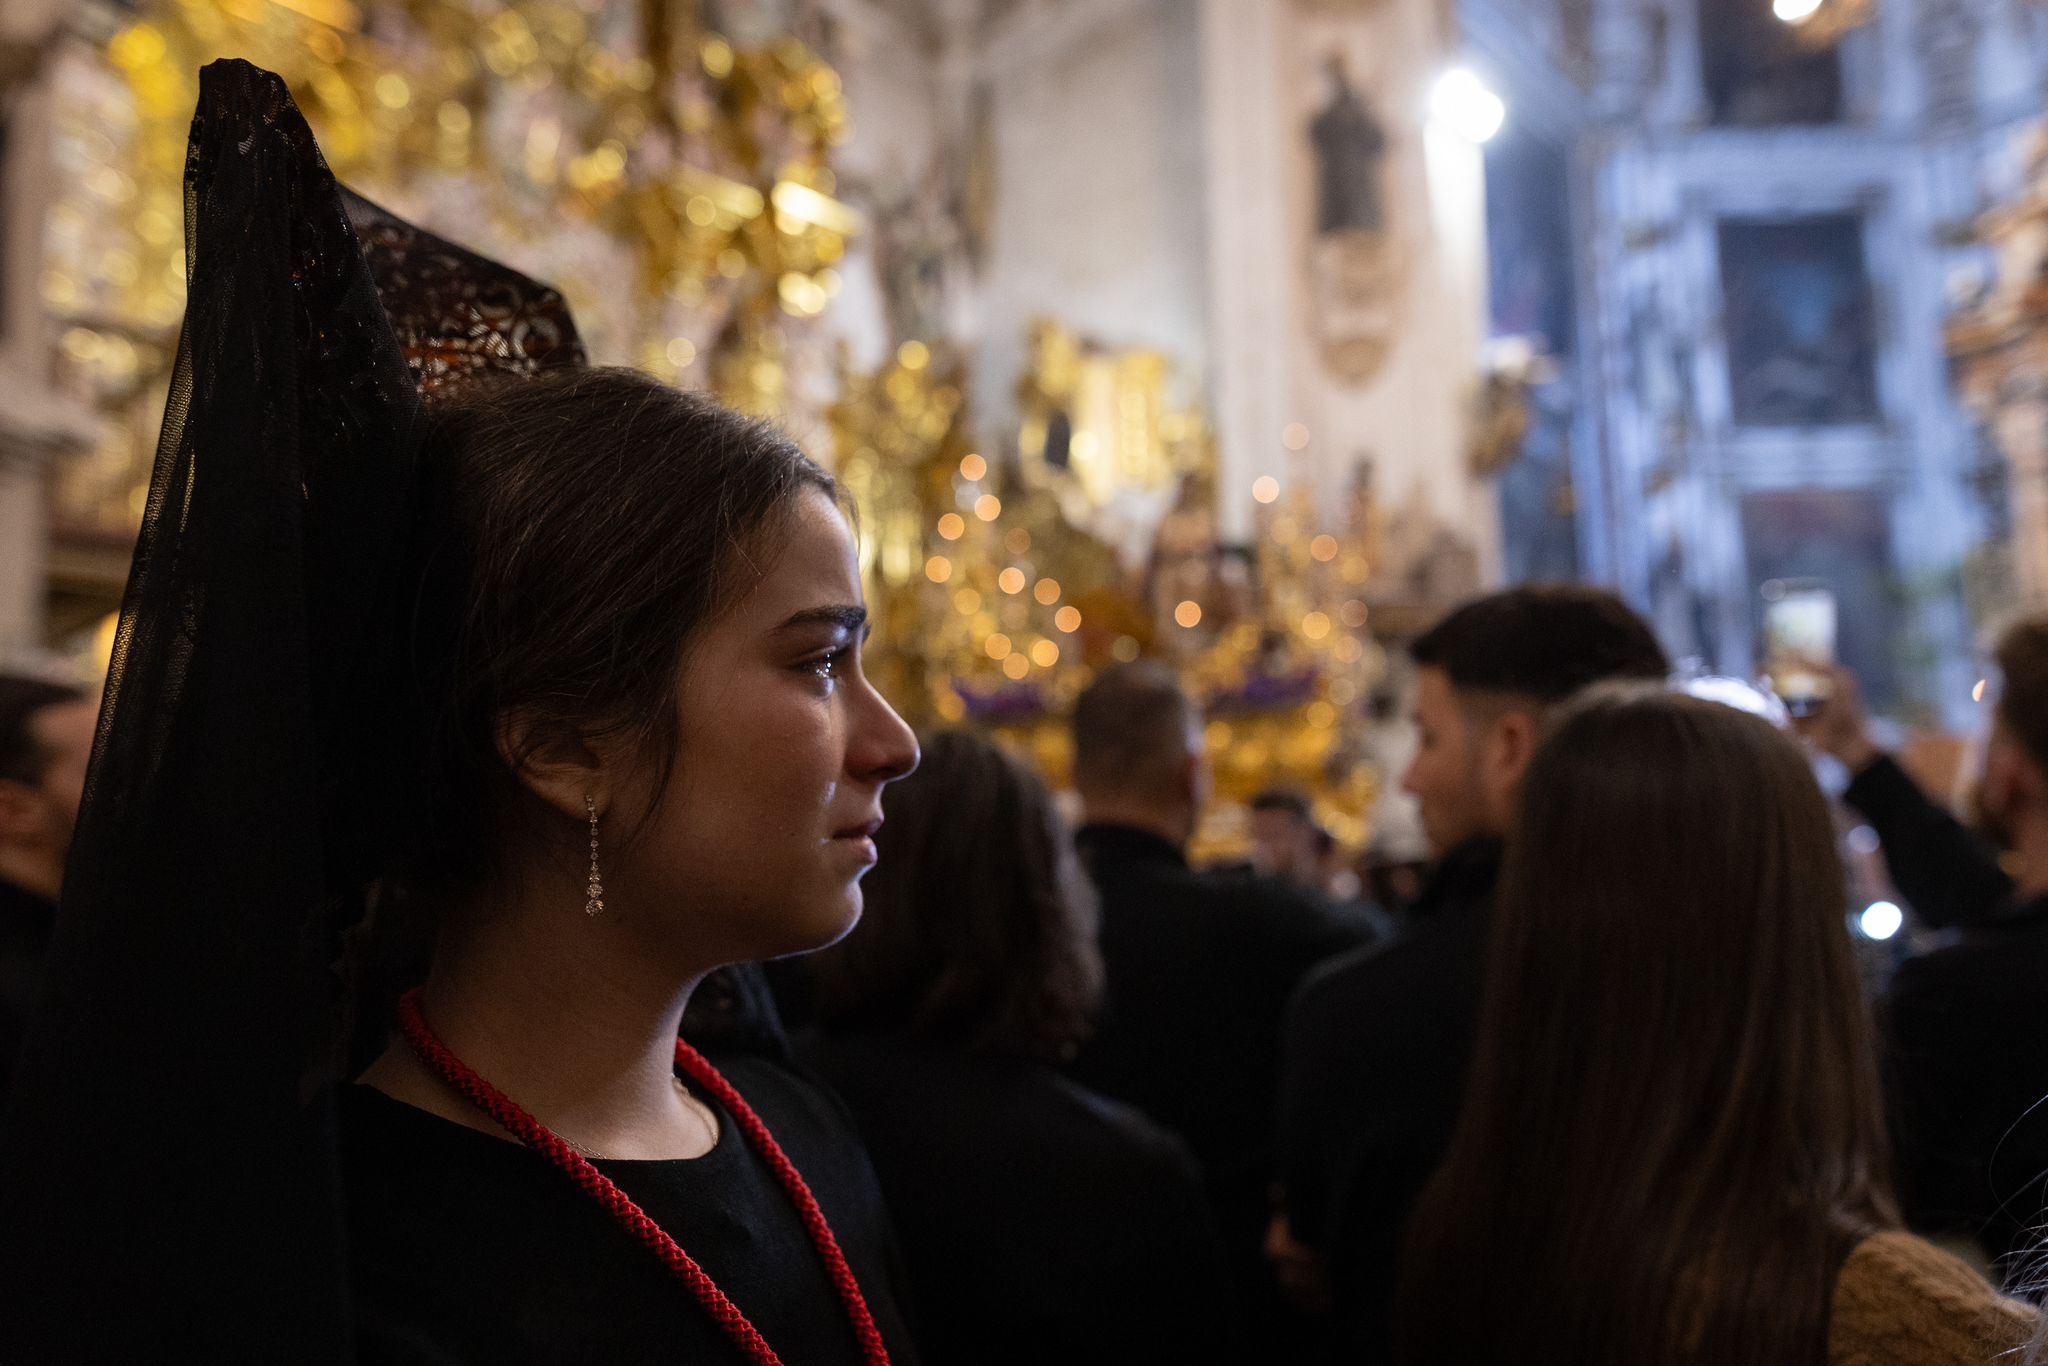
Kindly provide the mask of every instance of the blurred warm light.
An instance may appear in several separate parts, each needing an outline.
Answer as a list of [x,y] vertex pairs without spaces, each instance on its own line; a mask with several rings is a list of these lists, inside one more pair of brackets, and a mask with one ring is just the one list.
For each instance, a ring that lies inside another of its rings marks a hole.
[[987,461],[979,453],[970,453],[961,460],[960,471],[963,477],[971,481],[979,480],[986,476],[988,469]]
[[952,576],[953,568],[951,560],[944,556],[935,555],[929,558],[925,567],[926,576],[935,584],[943,584]]
[[1183,600],[1174,609],[1174,620],[1184,628],[1192,628],[1198,625],[1202,618],[1202,611],[1199,605],[1191,600]]
[[930,360],[930,351],[923,343],[916,341],[904,342],[898,352],[898,361],[904,368],[913,370],[922,369]]
[[1280,491],[1278,481],[1271,476],[1262,476],[1253,482],[1252,493],[1255,500],[1263,504],[1270,504],[1276,501]]
[[1302,451],[1310,441],[1310,434],[1306,426],[1298,421],[1287,425],[1282,431],[1282,443],[1289,451]]
[[1012,643],[1007,635],[1000,633],[993,633],[988,637],[984,647],[986,652],[991,659],[1000,661],[1011,655]]
[[1123,635],[1118,637],[1112,646],[1112,655],[1118,661],[1128,663],[1137,660],[1140,654],[1140,646],[1136,638],[1129,635]]
[[1327,615],[1319,611],[1312,611],[1305,616],[1302,625],[1303,633],[1309,640],[1320,640],[1329,634],[1331,624]]
[[1470,68],[1456,67],[1439,77],[1430,95],[1431,116],[1437,121],[1471,142],[1483,143],[1492,139],[1504,124],[1506,109],[1504,102]]
[[1310,553],[1316,560],[1326,563],[1336,558],[1339,548],[1337,540],[1332,536],[1326,534],[1315,537],[1310,543]]
[[1352,598],[1345,601],[1340,608],[1340,620],[1349,628],[1356,629],[1364,626],[1368,618],[1367,604],[1360,599]]
[[971,615],[980,609],[982,602],[981,596],[974,588],[964,587],[954,593],[953,601],[956,611],[963,615]]
[[998,577],[998,585],[1005,593],[1014,594],[1021,592],[1025,586],[1026,577],[1021,570],[1013,566],[1003,570]]
[[1034,596],[1040,604],[1050,606],[1057,602],[1061,595],[1061,587],[1055,579],[1048,577],[1040,579],[1034,587]]
[[1072,633],[1078,629],[1082,621],[1082,616],[1078,609],[1068,606],[1060,609],[1055,615],[1054,621],[1056,628],[1065,633]]
[[985,494],[976,499],[973,508],[975,515],[983,521],[992,522],[1000,515],[1002,506],[1000,499],[993,495]]
[[1788,24],[1796,25],[1808,22],[1820,9],[1825,0],[1774,0],[1773,11],[1777,18]]
[[1029,671],[1030,663],[1022,653],[1010,654],[1003,662],[1003,672],[1012,680],[1021,681]]
[[679,369],[686,368],[694,362],[697,352],[694,343],[687,338],[677,337],[668,342],[665,351],[669,363]]
[[1060,653],[1058,645],[1050,640],[1042,639],[1037,641],[1031,646],[1030,655],[1031,662],[1041,668],[1050,668],[1059,661]]
[[1878,901],[1867,907],[1859,916],[1858,925],[1862,933],[1869,939],[1880,941],[1889,940],[1899,932],[1903,924],[1903,914],[1897,905],[1888,901]]
[[1021,556],[1029,552],[1032,544],[1029,532],[1022,527],[1012,529],[1005,535],[1004,542],[1006,547],[1012,554]]
[[944,539],[950,541],[958,540],[965,532],[965,520],[956,513],[947,513],[940,517],[937,523],[938,534]]
[[1987,689],[1988,679],[1980,679],[1974,686],[1971,694],[1973,702],[1982,703]]

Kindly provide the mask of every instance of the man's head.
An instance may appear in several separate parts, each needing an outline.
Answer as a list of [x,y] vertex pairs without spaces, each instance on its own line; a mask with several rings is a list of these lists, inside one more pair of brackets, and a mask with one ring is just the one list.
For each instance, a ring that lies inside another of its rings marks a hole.
[[1286,788],[1271,788],[1258,793],[1251,801],[1252,863],[1261,874],[1304,887],[1321,887],[1323,880],[1324,833],[1314,818],[1311,802],[1302,792]]
[[0,674],[0,879],[54,900],[60,890],[64,864],[80,807],[97,719],[97,707],[81,690],[32,678]]
[[1179,845],[1191,838],[1209,793],[1202,715],[1171,669],[1150,660],[1105,669],[1077,699],[1072,718],[1075,784],[1091,822],[1123,824],[1153,831]]
[[1432,852],[1439,855],[1472,838],[1505,834],[1524,769],[1536,745],[1546,711],[1591,684],[1612,679],[1661,679],[1669,673],[1669,661],[1648,625],[1619,598],[1603,590],[1567,585],[1530,585],[1482,597],[1460,607],[1413,643],[1411,654],[1418,667],[1415,709],[1420,744],[1402,785],[1417,798]]
[[2000,688],[1978,796],[1979,813],[1989,834],[2010,848],[2029,825],[2048,825],[2048,615],[2024,619],[2006,630],[1995,651]]

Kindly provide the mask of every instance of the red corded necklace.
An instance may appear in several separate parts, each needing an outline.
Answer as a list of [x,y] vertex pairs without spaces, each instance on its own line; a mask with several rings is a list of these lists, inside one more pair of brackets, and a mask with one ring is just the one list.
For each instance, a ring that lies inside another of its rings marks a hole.
[[[547,1159],[600,1204],[639,1241],[648,1247],[685,1285],[723,1330],[760,1366],[781,1366],[780,1359],[755,1327],[680,1244],[583,1155],[472,1070],[433,1033],[422,1013],[417,987],[401,998],[398,1014],[403,1036],[423,1062],[500,1126]],[[886,1346],[860,1288],[813,1193],[762,1120],[707,1059],[679,1038],[675,1054],[678,1067],[734,1117],[747,1140],[783,1186],[823,1261],[870,1366],[889,1366]]]

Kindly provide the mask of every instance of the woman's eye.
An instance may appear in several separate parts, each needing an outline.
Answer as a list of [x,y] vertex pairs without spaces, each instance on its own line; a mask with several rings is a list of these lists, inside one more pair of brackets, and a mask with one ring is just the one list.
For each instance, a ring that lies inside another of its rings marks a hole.
[[835,679],[843,666],[849,651],[844,648],[813,660],[806,666],[819,677],[828,681]]

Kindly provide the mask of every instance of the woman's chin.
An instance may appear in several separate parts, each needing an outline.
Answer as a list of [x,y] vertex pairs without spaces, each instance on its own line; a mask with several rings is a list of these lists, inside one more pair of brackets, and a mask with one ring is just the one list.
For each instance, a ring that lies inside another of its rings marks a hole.
[[815,908],[799,922],[789,925],[784,945],[768,956],[780,957],[805,954],[831,946],[849,934],[858,923],[862,912],[862,897],[857,883],[848,887],[843,895]]

